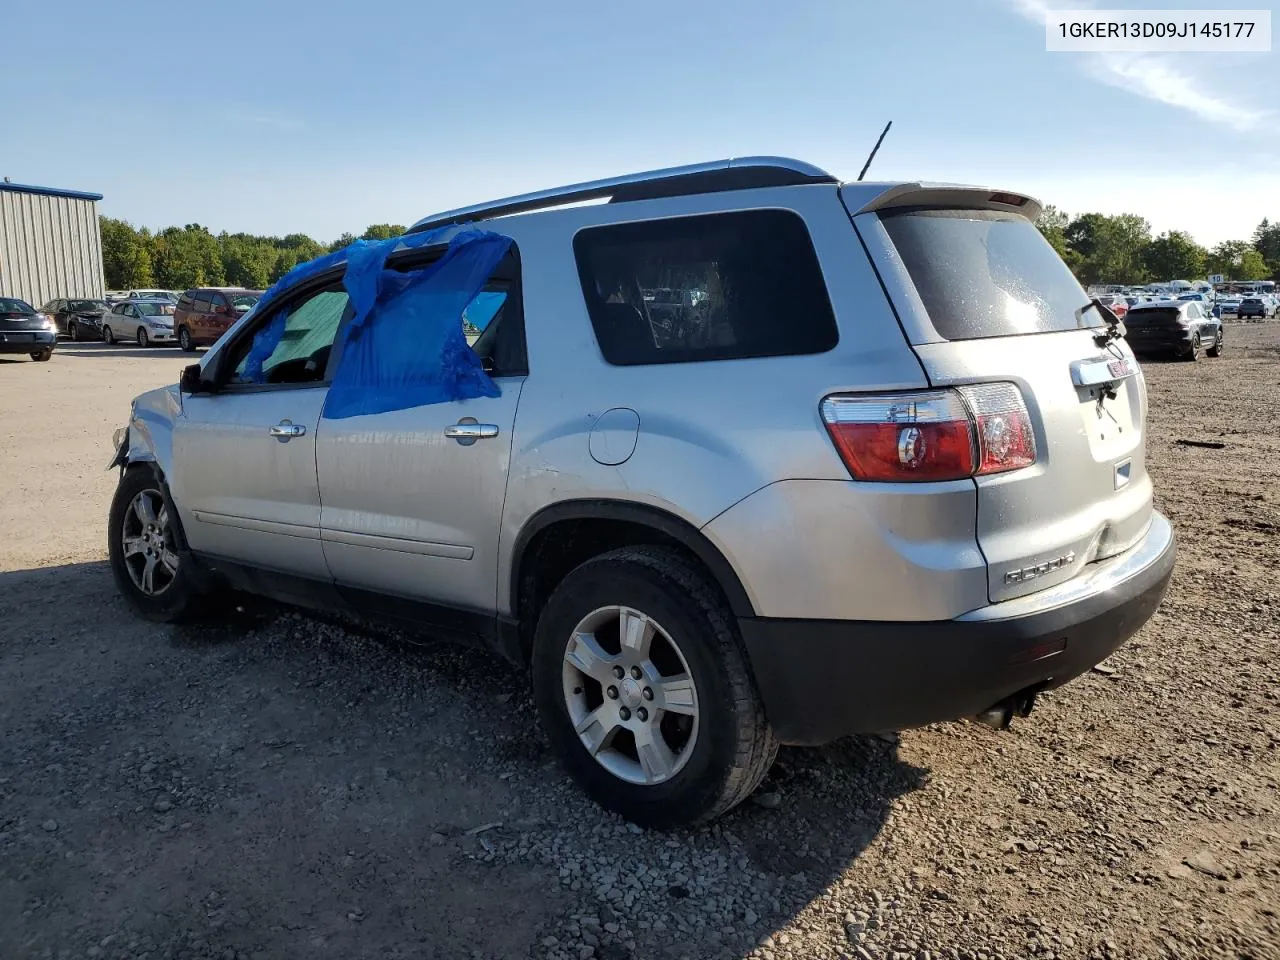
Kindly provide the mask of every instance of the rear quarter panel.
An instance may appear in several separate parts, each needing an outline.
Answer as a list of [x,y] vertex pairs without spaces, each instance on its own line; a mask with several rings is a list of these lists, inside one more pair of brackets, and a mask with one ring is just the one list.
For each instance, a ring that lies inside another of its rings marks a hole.
[[[494,228],[513,236],[521,251],[530,372],[518,411],[502,525],[498,578],[500,611],[511,611],[510,581],[512,553],[522,528],[541,509],[559,502],[581,499],[616,500],[659,508],[699,528],[760,489],[786,479],[824,480],[846,485],[850,477],[827,437],[819,412],[822,397],[837,390],[906,389],[925,385],[921,367],[906,344],[833,187],[807,186],[727,193],[560,210],[495,221]],[[583,297],[573,250],[574,233],[594,225],[763,207],[794,210],[806,220],[824,275],[841,335],[836,349],[817,355],[621,367],[607,365],[599,349]],[[603,412],[617,407],[634,409],[640,421],[635,452],[623,464],[602,465],[589,456],[589,437]],[[803,548],[804,530],[792,530],[786,547]]]

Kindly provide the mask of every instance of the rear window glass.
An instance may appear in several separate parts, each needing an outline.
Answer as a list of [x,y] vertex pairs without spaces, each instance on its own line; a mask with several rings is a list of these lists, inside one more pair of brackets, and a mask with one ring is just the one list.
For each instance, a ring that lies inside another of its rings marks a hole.
[[1099,326],[1104,322],[1097,310],[1079,311],[1090,299],[1065,264],[1031,221],[1012,214],[970,210],[913,210],[883,214],[881,219],[914,284],[937,333],[949,341],[1059,331]]
[[834,348],[838,337],[833,311],[809,234],[800,216],[787,211],[759,210],[587,228],[576,234],[574,246],[584,294],[595,333],[605,360],[614,365],[653,364],[816,353]]
[[1152,308],[1130,311],[1125,318],[1126,325],[1137,326],[1148,323],[1158,323],[1163,324],[1177,322],[1182,313],[1178,308]]

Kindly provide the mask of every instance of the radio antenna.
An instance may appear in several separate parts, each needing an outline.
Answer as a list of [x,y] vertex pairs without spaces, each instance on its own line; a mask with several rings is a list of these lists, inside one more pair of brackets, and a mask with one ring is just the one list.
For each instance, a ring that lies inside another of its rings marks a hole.
[[857,179],[858,181],[862,181],[866,174],[868,169],[877,153],[893,122],[889,121],[877,140],[872,150]]

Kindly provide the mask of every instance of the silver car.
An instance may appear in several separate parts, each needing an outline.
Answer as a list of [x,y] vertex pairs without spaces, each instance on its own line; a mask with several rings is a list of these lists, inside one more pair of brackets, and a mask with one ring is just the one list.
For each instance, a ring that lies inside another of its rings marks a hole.
[[140,347],[147,347],[153,344],[175,343],[174,326],[175,303],[167,298],[147,299],[131,298],[115,303],[111,308],[110,312],[104,315],[101,328],[104,341],[109,344],[132,339]]
[[[802,161],[758,157],[645,173],[498,201],[427,218],[386,249],[387,284],[445,262],[469,230],[504,239],[507,253],[456,300],[450,287],[421,302],[490,382],[482,395],[417,404],[396,400],[404,385],[439,381],[438,356],[383,384],[366,370],[419,353],[430,325],[402,329],[348,292],[356,261],[330,260],[266,296],[172,386],[140,395],[116,441],[120,481],[108,521],[111,564],[121,591],[142,615],[167,622],[199,613],[226,586],[306,606],[352,610],[477,645],[530,670],[543,728],[568,771],[599,802],[642,824],[705,821],[744,800],[762,779],[780,743],[804,744],[973,716],[1000,726],[1110,654],[1151,616],[1168,584],[1176,552],[1171,524],[1155,510],[1144,460],[1146,386],[1116,317],[1091,301],[1033,224],[1040,205],[1016,192],[920,183],[845,183]],[[361,359],[362,387],[350,395],[348,353]]]

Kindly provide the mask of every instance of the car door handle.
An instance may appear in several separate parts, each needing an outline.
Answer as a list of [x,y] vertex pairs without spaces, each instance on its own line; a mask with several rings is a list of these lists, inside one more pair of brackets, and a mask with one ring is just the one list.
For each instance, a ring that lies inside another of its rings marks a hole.
[[500,428],[495,424],[488,424],[473,422],[459,422],[444,429],[444,436],[465,443],[480,439],[497,437]]
[[284,419],[278,424],[269,427],[269,435],[276,438],[281,442],[288,442],[289,439],[305,435],[306,431],[305,425],[299,424],[295,424],[288,419]]

